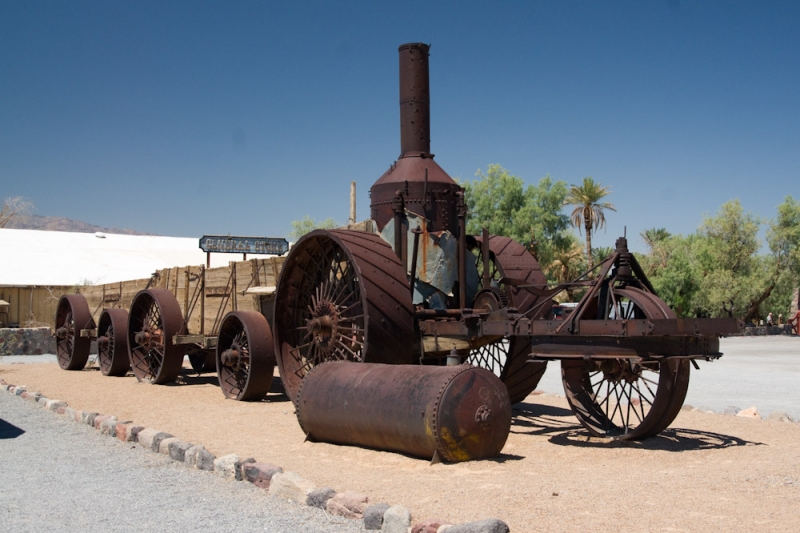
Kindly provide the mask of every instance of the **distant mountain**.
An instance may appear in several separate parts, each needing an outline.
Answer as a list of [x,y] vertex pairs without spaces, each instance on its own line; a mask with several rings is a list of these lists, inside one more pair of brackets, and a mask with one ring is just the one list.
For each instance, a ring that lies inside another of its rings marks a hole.
[[95,225],[62,217],[45,216],[35,215],[26,215],[13,217],[6,227],[10,229],[27,229],[57,231],[91,233],[101,232],[105,233],[133,235],[152,235],[152,234],[129,229],[108,228]]

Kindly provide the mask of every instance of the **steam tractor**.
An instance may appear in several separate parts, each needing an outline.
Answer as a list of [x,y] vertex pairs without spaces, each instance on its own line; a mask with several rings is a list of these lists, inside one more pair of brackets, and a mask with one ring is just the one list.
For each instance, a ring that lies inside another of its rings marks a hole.
[[[274,331],[276,356],[285,391],[295,402],[304,376],[321,363],[331,360],[395,364],[443,364],[447,357],[492,371],[505,384],[511,403],[522,401],[537,385],[549,361],[559,359],[567,400],[578,419],[592,435],[624,439],[642,439],[661,432],[674,420],[684,402],[691,369],[698,359],[711,360],[719,357],[719,336],[739,330],[736,319],[679,319],[657,295],[634,256],[628,251],[626,238],[617,239],[615,252],[592,271],[569,283],[549,287],[538,262],[523,245],[501,235],[467,235],[464,191],[436,162],[430,148],[429,45],[415,43],[399,46],[400,79],[401,155],[371,187],[371,216],[375,231],[317,230],[302,237],[291,249],[282,270],[276,294]],[[586,293],[566,321],[553,319],[553,297],[567,289],[583,288]]]
[[[269,389],[276,361],[286,394],[295,402],[301,426],[311,438],[397,450],[421,456],[434,452],[454,461],[500,453],[509,429],[512,403],[521,401],[535,389],[549,361],[559,361],[566,398],[579,421],[592,435],[624,440],[645,438],[661,432],[675,419],[685,399],[692,365],[720,357],[719,336],[739,331],[741,324],[735,319],[679,319],[658,296],[621,236],[612,255],[574,281],[550,287],[535,257],[521,244],[501,235],[467,235],[464,191],[436,162],[430,148],[429,45],[414,43],[399,46],[401,155],[371,187],[371,217],[363,230],[315,230],[296,241],[283,264],[274,297],[273,323],[263,313],[232,311],[207,334],[187,332],[188,318],[198,299],[187,292],[183,315],[174,295],[161,289],[144,289],[135,296],[130,310],[105,310],[97,329],[85,303],[75,294],[61,298],[56,317],[59,361],[66,370],[84,367],[91,337],[97,337],[102,373],[125,373],[131,364],[138,379],[162,384],[176,378],[185,354],[194,355],[193,367],[217,370],[224,395],[238,400],[261,399]],[[566,289],[583,290],[584,296],[565,320],[554,317],[554,297]],[[471,448],[478,434],[486,446]]]

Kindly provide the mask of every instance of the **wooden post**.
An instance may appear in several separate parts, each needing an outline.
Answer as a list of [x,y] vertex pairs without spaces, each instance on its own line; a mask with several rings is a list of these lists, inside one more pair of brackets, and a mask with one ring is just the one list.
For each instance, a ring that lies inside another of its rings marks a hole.
[[200,335],[204,334],[205,314],[205,291],[206,269],[201,266],[200,289]]
[[356,181],[351,181],[350,188],[350,210],[349,225],[354,225],[356,222]]

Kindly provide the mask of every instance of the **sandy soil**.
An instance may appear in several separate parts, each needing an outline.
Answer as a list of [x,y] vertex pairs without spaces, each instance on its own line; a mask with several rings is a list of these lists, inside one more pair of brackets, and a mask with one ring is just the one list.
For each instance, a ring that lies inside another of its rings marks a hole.
[[436,517],[459,523],[491,517],[503,518],[514,532],[533,531],[563,532],[590,531],[786,531],[796,529],[800,502],[800,424],[758,420],[686,411],[660,436],[641,443],[616,443],[590,438],[574,418],[562,396],[532,395],[516,408],[511,432],[503,454],[495,460],[430,466],[428,462],[393,453],[304,441],[291,404],[284,395],[271,394],[267,401],[253,404],[225,400],[213,376],[182,376],[179,383],[163,387],[140,383],[133,377],[104,378],[96,368],[73,372],[61,371],[55,363],[0,366],[0,378],[67,402],[75,409],[97,411],[171,433],[185,441],[202,444],[217,456],[233,453],[280,465],[320,485],[369,494],[371,501],[405,505],[411,509],[415,521]]

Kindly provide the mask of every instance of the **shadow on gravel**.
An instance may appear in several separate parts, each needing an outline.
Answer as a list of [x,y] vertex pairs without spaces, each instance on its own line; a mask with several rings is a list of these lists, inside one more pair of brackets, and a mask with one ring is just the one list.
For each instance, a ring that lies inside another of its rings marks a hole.
[[764,443],[747,441],[736,437],[710,432],[686,429],[675,428],[666,430],[654,437],[641,441],[619,441],[608,438],[591,437],[585,430],[569,431],[553,436],[548,440],[553,444],[565,446],[603,448],[628,448],[677,452],[693,450],[702,450],[721,449],[742,446],[756,446],[765,445]]
[[0,418],[0,440],[16,438],[20,436],[26,432],[22,429]]

